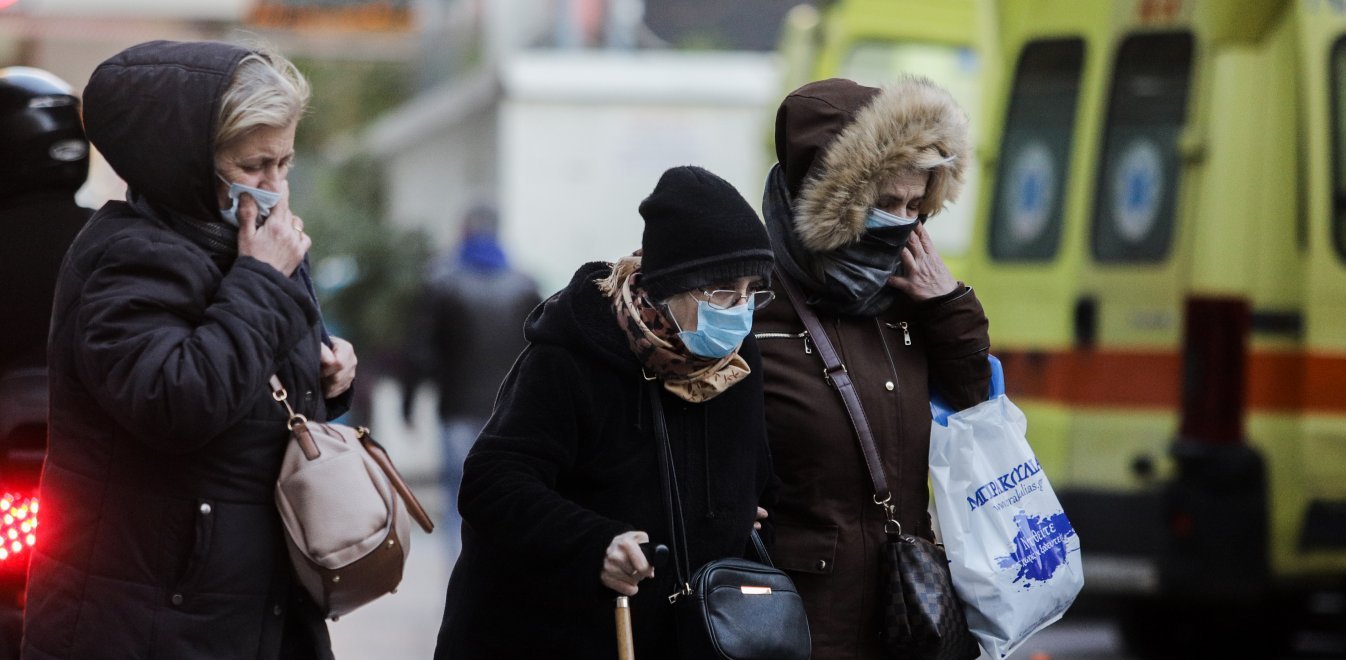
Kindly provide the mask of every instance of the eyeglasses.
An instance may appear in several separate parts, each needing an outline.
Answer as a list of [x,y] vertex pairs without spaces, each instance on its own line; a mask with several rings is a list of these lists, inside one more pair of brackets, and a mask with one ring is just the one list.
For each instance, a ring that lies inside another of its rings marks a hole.
[[759,290],[742,293],[736,290],[725,290],[721,289],[712,291],[700,290],[706,297],[706,301],[713,309],[728,310],[737,305],[740,300],[747,299],[752,309],[760,309],[766,307],[775,297],[774,291],[766,290]]

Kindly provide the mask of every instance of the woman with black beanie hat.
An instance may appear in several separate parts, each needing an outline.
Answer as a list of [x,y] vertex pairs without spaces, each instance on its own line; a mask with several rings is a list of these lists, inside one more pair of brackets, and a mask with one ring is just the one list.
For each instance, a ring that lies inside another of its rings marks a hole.
[[648,388],[658,386],[682,504],[690,566],[744,553],[771,474],[763,414],[762,373],[756,344],[750,333],[754,313],[773,299],[767,288],[774,261],[767,234],[755,212],[727,182],[699,167],[678,167],[667,171],[638,209],[645,222],[641,251],[614,263],[586,263],[568,285],[534,310],[523,328],[529,343],[501,387],[493,415],[467,458],[458,506],[463,516],[463,550],[450,579],[435,658],[609,658],[617,656],[611,607],[617,594],[630,596],[637,656],[643,659],[680,657],[668,596],[678,590],[671,567],[654,569],[639,549],[640,542],[671,545]]

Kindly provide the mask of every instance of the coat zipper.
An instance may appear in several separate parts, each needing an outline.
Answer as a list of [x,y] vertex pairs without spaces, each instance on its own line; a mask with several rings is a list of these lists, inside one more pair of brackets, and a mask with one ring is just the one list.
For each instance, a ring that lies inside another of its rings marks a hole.
[[[894,360],[882,327],[884,325],[895,330],[900,329],[903,333],[904,345],[908,346],[912,344],[908,323],[904,320],[896,324],[885,322],[880,322],[876,317],[875,321],[880,340],[889,363],[894,383],[900,383]],[[892,515],[896,518],[902,516],[903,504],[902,490],[899,486],[893,492]],[[903,424],[902,405],[893,405],[895,427],[900,435]],[[905,468],[903,452],[899,448],[896,452],[897,474],[902,474]]]
[[[893,383],[898,383],[898,375],[892,355],[883,332],[883,327],[878,327],[879,321],[875,319],[878,332],[885,354],[889,363],[893,381]],[[904,320],[900,326],[904,333],[904,341],[907,346],[911,344],[910,337],[907,333],[907,324]],[[883,324],[895,329],[899,327],[885,321]]]
[[903,321],[898,324],[894,324],[889,322],[884,322],[884,325],[895,330],[901,330],[903,334],[904,345],[911,346],[912,342],[911,336],[909,330],[909,324],[905,321]]
[[797,338],[803,340],[804,354],[812,354],[812,349],[810,345],[809,332],[806,330],[796,334],[780,332],[767,332],[754,334],[756,340],[781,338],[788,339]]

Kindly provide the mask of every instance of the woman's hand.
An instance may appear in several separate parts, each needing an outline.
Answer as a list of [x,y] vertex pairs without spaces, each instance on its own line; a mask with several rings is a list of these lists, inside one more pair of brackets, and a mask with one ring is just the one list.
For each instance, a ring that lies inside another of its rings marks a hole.
[[644,531],[633,531],[621,534],[613,538],[606,551],[600,580],[604,586],[622,595],[633,596],[638,592],[637,582],[654,576],[654,570],[647,560],[638,544],[649,542],[649,536]]
[[324,343],[321,347],[321,380],[325,399],[332,399],[349,389],[353,381],[358,360],[351,344],[346,340],[333,336],[331,349]]
[[272,266],[286,276],[290,276],[302,261],[311,244],[311,239],[303,231],[303,220],[291,213],[288,204],[288,183],[284,183],[281,201],[275,206],[262,227],[257,228],[258,208],[254,199],[247,192],[240,195],[237,215],[239,222],[238,249],[240,255],[247,255]]
[[760,531],[761,529],[761,521],[768,518],[768,512],[760,506],[756,508],[756,520],[753,525],[754,529]]
[[915,301],[923,301],[953,292],[957,286],[956,281],[939,255],[927,230],[923,223],[917,226],[904,247],[901,255],[902,275],[894,275],[888,279],[887,285],[898,289]]

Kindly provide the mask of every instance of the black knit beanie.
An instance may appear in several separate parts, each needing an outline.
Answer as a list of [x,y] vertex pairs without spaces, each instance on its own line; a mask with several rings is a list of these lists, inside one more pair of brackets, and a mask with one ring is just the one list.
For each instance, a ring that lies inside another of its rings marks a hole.
[[756,213],[731,184],[703,168],[692,166],[670,168],[664,173],[653,191],[638,207],[645,223],[642,241],[641,284],[653,300],[663,300],[679,292],[744,277],[757,276],[768,279],[774,263],[768,235]]

